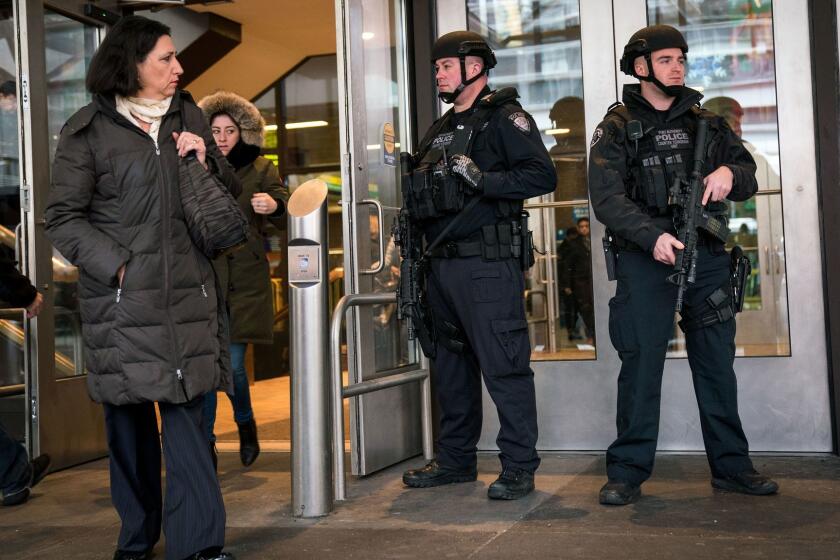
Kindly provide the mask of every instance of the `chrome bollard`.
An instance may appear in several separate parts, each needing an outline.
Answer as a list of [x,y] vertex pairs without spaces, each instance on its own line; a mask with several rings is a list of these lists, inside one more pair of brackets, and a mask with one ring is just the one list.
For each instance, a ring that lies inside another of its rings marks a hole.
[[331,434],[332,415],[330,403],[329,323],[327,207],[327,186],[323,181],[315,179],[306,182],[295,190],[288,201],[288,259],[290,304],[291,420],[292,455],[291,462],[292,494],[292,514],[297,517],[318,517],[326,515],[333,509]]

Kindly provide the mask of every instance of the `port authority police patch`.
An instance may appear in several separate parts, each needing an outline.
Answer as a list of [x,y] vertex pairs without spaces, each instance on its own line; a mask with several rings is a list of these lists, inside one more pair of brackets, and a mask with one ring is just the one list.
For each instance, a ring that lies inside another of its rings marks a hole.
[[515,112],[511,114],[507,117],[511,120],[515,127],[524,133],[529,134],[530,132],[530,122],[525,113],[521,112]]
[[590,144],[590,148],[594,147],[603,136],[603,129],[599,127],[594,131],[594,133]]

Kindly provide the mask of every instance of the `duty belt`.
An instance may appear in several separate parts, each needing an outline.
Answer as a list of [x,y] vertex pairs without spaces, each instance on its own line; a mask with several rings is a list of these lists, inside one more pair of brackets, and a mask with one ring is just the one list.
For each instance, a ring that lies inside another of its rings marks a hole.
[[430,252],[429,256],[433,258],[446,258],[469,257],[478,256],[482,255],[482,240],[475,241],[452,241],[442,244]]

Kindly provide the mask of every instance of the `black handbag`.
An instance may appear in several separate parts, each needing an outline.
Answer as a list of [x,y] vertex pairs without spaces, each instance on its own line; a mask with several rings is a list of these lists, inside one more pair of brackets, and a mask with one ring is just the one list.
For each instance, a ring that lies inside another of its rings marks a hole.
[[[197,159],[193,151],[179,160],[179,191],[189,234],[194,244],[211,260],[240,247],[248,241],[249,233],[248,222],[235,199],[217,176],[205,169]],[[181,112],[183,124],[183,103]],[[182,131],[186,131],[186,127],[182,125]]]

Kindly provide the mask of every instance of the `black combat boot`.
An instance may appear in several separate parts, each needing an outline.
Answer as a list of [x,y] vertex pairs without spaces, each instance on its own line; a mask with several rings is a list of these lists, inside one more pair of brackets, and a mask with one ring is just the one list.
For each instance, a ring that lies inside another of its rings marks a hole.
[[424,488],[444,485],[449,484],[475,481],[477,478],[477,469],[460,469],[439,464],[436,460],[431,460],[424,468],[408,470],[403,474],[403,481],[407,486],[415,488]]
[[609,480],[601,489],[599,495],[599,502],[604,505],[627,505],[637,500],[640,496],[640,485],[628,482],[615,480]]
[[505,468],[496,480],[488,487],[488,496],[491,499],[508,500],[515,500],[523,497],[534,490],[534,474],[518,468]]
[[750,469],[729,477],[723,478],[713,477],[711,483],[714,488],[734,492],[752,495],[768,495],[778,493],[779,486],[776,482],[761,474],[752,469]]
[[256,459],[260,452],[260,448],[257,437],[257,426],[253,418],[249,422],[237,423],[239,433],[240,445],[240,457],[241,461],[244,466],[250,466]]

